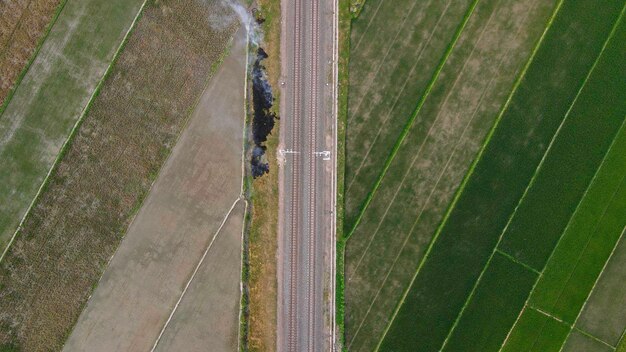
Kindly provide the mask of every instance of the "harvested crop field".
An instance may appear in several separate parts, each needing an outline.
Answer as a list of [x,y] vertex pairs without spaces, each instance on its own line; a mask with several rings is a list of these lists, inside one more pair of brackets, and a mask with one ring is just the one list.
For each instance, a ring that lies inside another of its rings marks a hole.
[[[63,7],[39,51],[0,117],[0,173],[0,254],[4,250],[13,235],[77,121],[82,115],[91,97],[113,59],[144,0],[114,0],[110,1],[84,0],[67,2]],[[32,11],[46,2],[30,1]],[[28,17],[30,11],[23,14]]]
[[[347,131],[346,191],[347,204],[355,189],[350,187],[350,152],[352,137],[363,142],[380,138],[377,134],[391,133],[401,138],[391,138],[387,146],[371,147],[381,153],[378,157],[368,152],[360,162],[377,168],[383,172],[371,189],[371,182],[360,183],[355,179],[352,184],[370,185],[370,194],[354,219],[346,249],[346,339],[349,350],[372,350],[378,344],[422,257],[456,190],[506,99],[516,77],[529,56],[554,5],[541,1],[510,2],[485,0],[477,2],[434,2],[418,11],[432,11],[418,16],[425,22],[415,29],[417,35],[427,35],[426,39],[398,48],[389,43],[389,50],[395,49],[405,56],[433,57],[433,73],[411,73],[424,80],[422,97],[389,96],[379,100],[382,105],[394,100],[415,110],[403,112],[392,110],[390,117],[404,121],[397,125],[371,121],[370,117],[363,119],[360,114],[349,115]],[[368,10],[376,13],[370,28],[386,10],[368,2],[358,21],[369,21]],[[448,34],[447,41],[441,44],[441,51],[433,47],[419,48],[431,38]],[[351,55],[351,65],[358,66],[362,59],[357,52],[367,44],[354,47],[357,57]],[[402,78],[415,68],[399,66],[397,70]],[[365,133],[366,129],[375,135],[355,137],[352,133]],[[387,84],[393,92],[395,79]],[[370,128],[382,123],[386,128]],[[360,40],[353,35],[353,45]],[[387,23],[381,19],[380,27]],[[371,89],[384,89],[382,85]],[[345,211],[351,212],[349,203]],[[407,78],[406,82],[415,83]]]
[[60,11],[66,0],[49,0],[39,1],[19,0],[15,1],[5,0],[0,2],[0,13],[3,17],[0,21],[0,115],[11,92],[19,80],[24,71],[28,69],[28,65],[41,42],[45,39],[48,30],[56,18],[56,14]]
[[[50,176],[49,181],[26,220],[13,245],[0,265],[0,346],[18,348],[25,351],[60,350],[103,271],[176,141],[195,103],[203,91],[211,71],[215,68],[235,29],[236,21],[230,10],[216,3],[168,1],[147,4],[133,32],[59,163]],[[230,24],[223,21],[230,18]]]
[[[203,94],[187,125],[110,263],[68,340],[65,351],[149,350],[153,345],[201,258],[233,208],[237,208],[241,193],[245,79],[246,61],[246,42],[245,31],[239,31],[229,54]],[[237,266],[233,277],[231,267],[223,272],[223,278],[219,274],[213,279],[237,288],[234,292],[222,292],[227,298],[232,298],[238,307],[241,257],[238,253],[235,258],[228,259]],[[219,252],[228,248],[211,247]],[[175,315],[172,322],[180,318]],[[213,252],[207,254],[209,260]],[[194,296],[184,296],[190,300]],[[236,314],[232,319],[238,321]]]
[[[545,265],[611,148],[612,143],[626,115],[623,85],[625,71],[619,67],[625,53],[621,43],[625,38],[622,32],[624,5],[619,1],[610,2],[601,7],[588,3],[565,0],[558,2],[542,37],[512,90],[498,118],[496,126],[471,169],[416,273],[380,345],[381,350],[408,351],[418,345],[427,350],[457,350],[465,337],[471,336],[478,350],[499,350],[510,335],[520,342],[519,333],[508,334],[510,329],[523,314],[525,303],[536,282],[532,279],[518,286],[521,274],[514,274],[515,270],[520,270],[530,276],[541,277]],[[489,279],[501,271],[501,257],[507,258],[516,269],[509,270],[510,276],[493,284]],[[517,285],[512,293],[507,290]]]
[[239,201],[229,216],[224,226],[217,235],[195,277],[172,318],[159,342],[155,351],[206,351],[209,345],[211,351],[220,352],[237,351],[238,344],[240,289],[242,226],[244,221],[245,201]]
[[[240,31],[229,54],[203,94],[187,125],[110,263],[68,340],[65,351],[150,350],[206,249],[212,242],[222,224],[239,201],[241,190],[245,79],[246,59],[246,40],[244,31]],[[212,279],[237,288],[234,292],[223,292],[224,296],[232,298],[238,307],[241,257],[238,253],[235,258],[228,258],[237,267],[234,277],[229,268]],[[210,247],[214,251],[225,251],[229,248]],[[214,252],[210,251],[207,255],[209,261]],[[175,315],[172,322],[180,318]]]

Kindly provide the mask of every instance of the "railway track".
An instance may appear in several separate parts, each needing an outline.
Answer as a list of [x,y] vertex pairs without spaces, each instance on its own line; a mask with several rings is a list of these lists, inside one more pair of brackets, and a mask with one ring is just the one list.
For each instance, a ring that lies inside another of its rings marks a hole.
[[[287,205],[291,208],[290,241],[291,245],[290,266],[290,295],[288,313],[288,351],[297,351],[298,333],[297,318],[298,314],[297,295],[298,281],[299,223],[300,212],[299,205],[300,155],[297,153],[293,153],[291,189],[291,204]],[[296,151],[300,149],[300,129],[299,122],[300,116],[301,86],[300,77],[301,33],[300,18],[302,15],[301,0],[294,0],[295,7],[294,46],[294,56],[293,93],[294,95],[292,109],[292,149]]]
[[317,158],[315,154],[317,146],[317,134],[316,129],[317,125],[318,61],[315,56],[319,50],[318,26],[319,22],[318,17],[318,0],[312,0],[311,27],[311,49],[310,82],[308,82],[310,89],[309,141],[310,150],[309,155],[309,246],[308,265],[309,285],[308,289],[309,297],[309,310],[308,323],[309,321],[308,348],[309,351],[315,351],[315,329],[316,299],[317,295],[316,288],[316,250],[317,246],[316,219],[316,182],[317,178],[315,174],[317,169],[316,164]]

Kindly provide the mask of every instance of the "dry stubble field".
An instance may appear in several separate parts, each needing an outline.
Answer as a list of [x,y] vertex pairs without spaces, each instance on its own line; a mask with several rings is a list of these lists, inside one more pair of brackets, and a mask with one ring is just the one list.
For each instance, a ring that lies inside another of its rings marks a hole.
[[[207,248],[212,242],[232,207],[241,208],[233,203],[241,203],[243,131],[244,121],[244,97],[246,62],[246,43],[245,31],[239,31],[227,56],[203,93],[178,141],[108,266],[66,344],[65,351],[85,351],[150,350]],[[237,335],[241,250],[223,262],[224,270],[207,277],[196,276],[185,299],[170,322],[176,325],[189,317],[183,313],[188,304],[197,304],[194,299],[212,305],[218,302],[234,310],[220,316],[222,329],[231,328],[230,335]],[[207,297],[192,289],[198,285],[215,287],[218,283],[230,289],[216,292]],[[215,252],[231,251],[214,243],[205,260],[211,260]],[[202,348],[202,342],[187,338],[188,347],[194,349]],[[208,345],[223,346],[226,342],[216,339]]]
[[21,74],[27,67],[41,42],[46,37],[46,31],[54,20],[57,12],[67,0],[48,0],[42,1],[20,0],[1,0],[0,5],[0,57],[0,115],[11,91],[18,82]]
[[120,240],[181,131],[193,105],[203,90],[210,72],[217,63],[234,29],[219,16],[229,11],[213,3],[177,1],[169,0],[149,3],[124,49],[60,162],[53,172],[45,189],[26,220],[13,246],[0,266],[0,347],[34,351],[59,350],[64,342]]
[[[0,205],[0,248],[4,249],[12,237],[49,171],[57,161],[60,151],[78,120],[83,116],[83,112],[106,72],[138,12],[144,0],[85,0],[77,1],[73,0],[64,4],[63,8],[42,45],[0,116]],[[41,2],[32,0],[31,7]]]

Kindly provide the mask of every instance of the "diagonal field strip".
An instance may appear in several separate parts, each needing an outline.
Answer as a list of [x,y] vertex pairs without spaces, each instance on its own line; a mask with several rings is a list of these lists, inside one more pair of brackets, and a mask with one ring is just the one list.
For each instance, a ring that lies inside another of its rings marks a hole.
[[[500,234],[497,242],[488,260],[475,283],[470,294],[466,300],[452,327],[443,343],[442,349],[446,346],[447,342],[458,324],[467,306],[474,296],[476,291],[500,244],[512,221],[521,205],[525,200],[529,190],[532,188],[540,171],[543,167],[544,163],[560,133],[562,128],[571,115],[571,112],[593,72],[595,71],[596,66],[614,33],[620,20],[619,17],[611,32],[605,41],[602,48],[596,58],[593,64],[589,70],[583,82],[579,88],[565,115],[552,138],[541,159],[531,179],[514,210]],[[560,8],[562,2],[557,6]]]
[[[420,47],[418,55],[405,79],[400,91],[397,94],[391,107],[388,111],[381,125],[385,125],[391,116],[397,105],[411,77],[418,65],[426,48],[428,47],[441,21],[444,17],[451,2],[448,2],[444,10],[439,17],[426,42]],[[348,182],[348,186],[345,193],[348,193],[360,172],[382,131],[380,128],[372,141],[366,153],[363,157],[351,180]],[[351,115],[355,117],[355,114]]]
[[396,308],[390,320],[387,325],[383,335],[380,339],[375,350],[378,351],[407,296],[410,288],[414,283],[417,276],[427,259],[434,245],[442,231],[444,225],[447,221],[450,215],[474,171],[478,162],[482,157],[485,151],[486,147],[489,143],[505,112],[509,106],[515,93],[519,87],[528,69],[533,61],[551,26],[564,0],[560,0],[551,15],[540,37],[532,51],[529,58],[517,78],[493,125],[488,133],[482,146],[464,178],[455,195],[432,239],[421,262],[420,263]]
[[[414,2],[410,9],[406,13],[406,15],[399,26],[394,38],[390,41],[385,54],[379,62],[378,66],[369,80],[370,81],[365,83],[365,89],[359,101],[356,105],[354,112],[349,116],[347,122],[350,123],[359,112],[363,102],[368,94],[371,88],[372,88],[373,82],[378,75],[381,69],[385,64],[390,53],[398,38],[400,34],[404,32],[404,27],[411,14],[413,10],[417,4],[417,2]],[[422,5],[426,7],[430,4],[431,0],[426,4]],[[450,3],[450,0],[447,3],[446,8],[447,9]],[[436,25],[431,34],[436,30]],[[356,51],[356,47],[352,50]],[[442,12],[444,13],[447,11],[445,10]],[[419,61],[419,57],[416,61]]]
[[[371,236],[365,249],[357,262],[357,264],[353,271],[352,275],[348,275],[348,282],[351,278],[351,276],[355,274],[368,251],[374,239],[378,233],[391,207],[394,203],[408,176],[413,169],[415,163],[422,154],[422,150],[427,143],[437,123],[442,115],[443,107],[447,105],[448,100],[452,94],[457,91],[455,89],[460,79],[465,73],[465,69],[470,60],[473,56],[486,31],[489,27],[489,25],[497,11],[500,0],[499,0],[479,35],[470,53],[466,58],[458,75],[450,88],[444,100],[439,106],[437,115],[428,131],[426,136],[422,142],[406,170],[401,181],[398,186],[391,200],[389,201],[384,213],[380,219],[376,228]],[[450,156],[430,194],[429,199],[432,195],[449,164],[467,129],[475,117],[486,92],[491,83],[495,78],[494,76],[483,90],[478,103],[470,119],[464,129],[461,137],[456,143]],[[503,62],[501,58],[498,67]],[[419,218],[424,209],[423,208],[418,217]]]
[[480,0],[474,0],[456,31],[452,41],[447,47],[442,59],[439,63],[435,72],[429,83],[414,112],[405,126],[391,151],[390,155],[385,162],[384,166],[371,191],[369,192],[367,197],[352,228],[348,233],[347,238],[351,236],[360,222],[363,216],[365,211],[371,202],[373,197],[380,185],[397,153],[408,133],[410,128],[420,111],[426,99],[429,95],[438,79],[440,74],[452,51],[461,35],[477,5]]
[[52,173],[56,168],[63,156],[64,152],[69,146],[73,138],[95,99],[98,95],[102,86],[110,73],[125,45],[130,35],[133,31],[138,20],[141,16],[148,0],[144,0],[120,43],[112,57],[104,73],[98,82],[78,118],[74,124],[63,144],[59,150],[55,159],[49,168],[47,173],[41,183],[19,223],[13,234],[7,243],[0,256],[0,264],[10,248],[28,216],[45,188]]

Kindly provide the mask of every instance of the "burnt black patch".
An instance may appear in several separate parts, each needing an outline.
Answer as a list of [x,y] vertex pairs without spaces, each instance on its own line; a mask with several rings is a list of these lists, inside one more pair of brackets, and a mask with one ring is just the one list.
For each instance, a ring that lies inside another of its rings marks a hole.
[[275,121],[278,117],[271,110],[274,100],[271,86],[268,81],[265,69],[261,62],[269,57],[262,48],[258,48],[256,59],[252,68],[252,96],[253,108],[252,135],[255,146],[252,152],[251,159],[251,168],[253,178],[257,178],[269,172],[269,165],[265,156],[266,145],[264,145],[275,124]]

